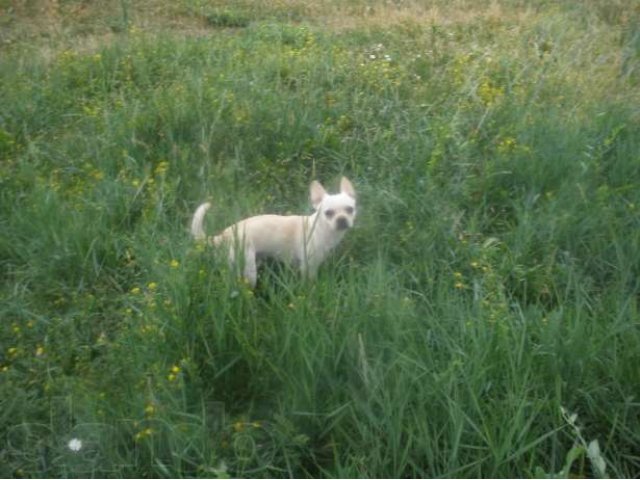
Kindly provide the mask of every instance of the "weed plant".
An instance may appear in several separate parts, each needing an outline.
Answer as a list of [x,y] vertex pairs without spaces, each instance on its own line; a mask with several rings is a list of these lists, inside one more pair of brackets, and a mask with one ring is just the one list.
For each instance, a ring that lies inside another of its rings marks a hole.
[[[69,0],[48,13],[39,1],[6,7],[0,61],[0,476],[7,477],[605,477],[640,476],[640,97],[640,13],[636,2],[432,2],[260,2],[154,2],[104,2],[113,8]],[[211,233],[251,213],[308,213],[307,188],[313,178],[333,184],[343,173],[352,179],[360,197],[357,226],[322,269],[316,283],[305,283],[284,265],[267,263],[253,292],[235,277],[219,254],[191,240],[186,227],[197,204],[208,199],[214,204],[206,226]]]

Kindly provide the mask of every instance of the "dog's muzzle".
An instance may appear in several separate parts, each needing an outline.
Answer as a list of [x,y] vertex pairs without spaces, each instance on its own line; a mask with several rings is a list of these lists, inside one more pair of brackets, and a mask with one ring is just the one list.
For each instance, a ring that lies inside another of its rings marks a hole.
[[346,217],[338,217],[336,220],[336,229],[339,230],[345,230],[349,228],[349,223]]

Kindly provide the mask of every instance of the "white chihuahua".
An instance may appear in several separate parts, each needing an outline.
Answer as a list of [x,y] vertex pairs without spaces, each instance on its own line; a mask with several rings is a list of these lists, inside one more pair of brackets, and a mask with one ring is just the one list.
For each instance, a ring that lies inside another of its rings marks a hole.
[[314,279],[319,266],[328,254],[342,239],[346,231],[352,227],[356,216],[356,195],[352,184],[346,177],[342,177],[339,194],[328,194],[319,182],[313,181],[310,186],[310,199],[315,212],[308,216],[259,215],[245,219],[227,228],[217,236],[207,237],[203,229],[204,215],[212,204],[203,202],[195,211],[191,225],[191,232],[197,240],[206,240],[215,247],[223,243],[228,249],[229,262],[236,261],[237,246],[241,246],[244,263],[243,277],[254,287],[257,279],[257,263],[261,257],[270,257],[298,265],[302,275]]

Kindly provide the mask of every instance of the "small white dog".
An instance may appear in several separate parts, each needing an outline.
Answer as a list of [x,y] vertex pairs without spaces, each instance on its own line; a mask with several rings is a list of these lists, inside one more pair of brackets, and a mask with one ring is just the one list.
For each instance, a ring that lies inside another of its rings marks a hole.
[[244,263],[243,277],[254,287],[257,279],[257,264],[261,257],[270,257],[298,265],[303,277],[314,278],[320,265],[327,255],[342,239],[346,231],[353,226],[356,215],[356,195],[352,183],[345,177],[341,178],[340,193],[329,195],[319,182],[313,181],[310,186],[310,199],[315,212],[308,216],[259,215],[245,219],[227,228],[218,235],[207,237],[203,229],[203,222],[206,211],[211,207],[210,203],[202,203],[194,213],[191,225],[191,232],[197,240],[206,240],[211,244],[217,246],[221,244],[226,245],[230,262],[236,262],[239,245]]

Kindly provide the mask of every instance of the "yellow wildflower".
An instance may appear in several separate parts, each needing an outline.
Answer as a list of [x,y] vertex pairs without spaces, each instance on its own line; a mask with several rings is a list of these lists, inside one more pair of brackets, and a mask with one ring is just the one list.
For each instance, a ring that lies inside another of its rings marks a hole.
[[90,174],[95,180],[99,181],[103,179],[105,175],[104,172],[101,171],[97,169],[93,169]]
[[238,433],[243,431],[245,428],[245,424],[242,422],[238,422],[240,421],[233,423],[233,427],[234,431]]
[[137,442],[145,438],[153,435],[154,431],[152,428],[147,428],[139,432],[134,435],[134,440]]
[[497,149],[499,153],[508,153],[514,150],[516,146],[517,143],[515,139],[511,137],[507,137],[503,139],[498,143]]
[[169,375],[168,374],[167,379],[171,382],[175,381],[177,378],[178,374],[180,374],[181,370],[179,366],[175,365],[171,367]]
[[161,161],[156,167],[155,170],[155,174],[158,175],[162,175],[166,173],[169,167],[169,162],[165,161]]

